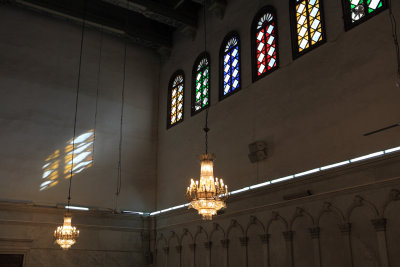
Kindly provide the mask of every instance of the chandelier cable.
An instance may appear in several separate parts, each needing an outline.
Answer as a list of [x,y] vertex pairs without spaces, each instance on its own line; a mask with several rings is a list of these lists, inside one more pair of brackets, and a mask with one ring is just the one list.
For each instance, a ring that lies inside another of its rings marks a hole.
[[103,40],[103,35],[104,35],[103,31],[103,27],[101,27],[100,45],[99,54],[99,64],[97,72],[97,82],[95,107],[94,122],[93,142],[92,151],[92,163],[94,162],[95,148],[96,133],[97,125],[98,107],[98,103],[100,87],[100,82],[101,66],[102,60]]
[[[123,72],[123,78],[122,83],[121,102],[120,119],[119,140],[119,153],[118,164],[117,183],[115,195],[116,196],[115,201],[115,205],[114,209],[115,213],[117,211],[118,203],[118,198],[120,194],[122,186],[122,154],[123,132],[123,117],[124,113],[125,95],[126,73],[126,68],[127,62],[126,58],[127,52],[127,42],[125,37],[124,42],[124,49]],[[127,1],[127,9],[125,19],[125,35],[128,27],[128,19],[129,1]]]
[[73,178],[74,156],[75,146],[76,130],[77,118],[78,110],[79,96],[80,88],[81,74],[82,60],[83,50],[84,38],[86,19],[87,4],[87,0],[84,1],[84,6],[82,22],[81,33],[80,49],[79,62],[78,73],[77,86],[75,104],[74,126],[73,131],[71,162],[70,177],[69,181],[68,200],[68,204],[67,209],[69,213],[69,211],[71,198],[72,176]]
[[207,31],[206,14],[206,0],[202,1],[204,2],[203,14],[204,30],[204,53],[206,53],[207,49]]

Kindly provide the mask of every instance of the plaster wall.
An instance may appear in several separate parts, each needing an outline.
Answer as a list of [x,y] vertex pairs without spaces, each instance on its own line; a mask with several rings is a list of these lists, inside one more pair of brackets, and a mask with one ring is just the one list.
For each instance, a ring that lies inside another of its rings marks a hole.
[[[0,7],[0,76],[1,95],[0,104],[0,200],[20,200],[55,204],[66,202],[69,181],[64,174],[65,154],[64,150],[73,135],[73,129],[81,34],[81,27],[61,20],[45,16],[4,3]],[[116,190],[122,82],[123,76],[124,42],[120,39],[104,33],[101,59],[100,54],[101,32],[86,27],[83,49],[81,84],[78,109],[76,137],[94,128],[94,121],[99,60],[101,60],[97,121],[94,148],[94,165],[74,176],[72,186],[72,204],[93,207],[114,208],[114,194]],[[159,63],[158,56],[151,50],[127,44],[125,104],[123,123],[122,164],[122,189],[117,208],[124,210],[153,210],[155,206],[156,148],[157,110]],[[40,192],[46,159],[53,155],[56,150],[60,151],[57,184]]]
[[[387,10],[345,33],[340,0],[324,1],[326,23],[327,43],[297,59],[292,59],[289,11],[289,1],[255,1],[233,0],[229,2],[223,19],[207,14],[207,49],[211,58],[211,106],[209,112],[209,151],[217,155],[214,173],[228,184],[231,190],[237,189],[264,181],[352,158],[399,145],[399,128],[369,137],[362,137],[366,133],[396,123],[400,121],[399,103],[400,89],[395,86],[395,77],[396,62],[390,22]],[[185,203],[184,194],[191,177],[198,178],[199,172],[198,154],[204,153],[204,136],[202,131],[205,121],[205,111],[191,117],[190,111],[192,76],[191,72],[195,59],[204,49],[203,29],[201,22],[195,39],[191,40],[177,35],[171,57],[161,68],[160,90],[157,200],[158,209]],[[263,5],[272,5],[277,9],[279,39],[280,68],[257,82],[252,83],[251,66],[250,27],[254,15]],[[218,101],[219,79],[219,52],[222,39],[233,29],[240,34],[241,44],[242,90],[222,101]],[[181,68],[185,73],[184,122],[166,130],[168,82],[174,72]],[[268,159],[257,164],[250,163],[248,156],[248,144],[258,140],[266,142],[268,147]],[[392,0],[395,16],[400,17],[400,3]]]

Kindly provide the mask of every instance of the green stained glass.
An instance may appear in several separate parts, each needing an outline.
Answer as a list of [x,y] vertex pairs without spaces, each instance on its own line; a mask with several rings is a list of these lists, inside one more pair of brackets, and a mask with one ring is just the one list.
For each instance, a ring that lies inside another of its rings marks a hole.
[[384,7],[384,1],[386,0],[348,0],[350,10],[351,22],[353,23],[358,21],[363,18],[368,18],[374,15],[375,11],[376,11]]
[[208,107],[209,105],[209,88],[210,68],[209,63],[207,58],[202,58],[196,68],[195,77],[195,89],[194,102],[192,108],[194,112],[196,112]]

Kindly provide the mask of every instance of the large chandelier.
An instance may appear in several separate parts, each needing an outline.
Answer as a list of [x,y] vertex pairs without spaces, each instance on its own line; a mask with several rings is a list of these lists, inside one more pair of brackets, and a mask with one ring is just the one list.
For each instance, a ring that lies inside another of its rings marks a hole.
[[76,243],[76,241],[79,237],[79,232],[76,228],[71,225],[71,221],[72,219],[71,214],[67,213],[64,217],[64,222],[62,226],[56,227],[58,228],[54,231],[54,235],[55,241],[62,249],[66,250]]
[[217,214],[217,211],[221,209],[227,207],[225,202],[228,197],[228,189],[226,184],[225,186],[222,179],[214,178],[213,171],[213,161],[216,157],[212,154],[207,154],[200,155],[201,167],[200,181],[191,179],[191,183],[187,190],[186,197],[190,204],[189,208],[193,208],[197,210],[200,215],[202,215],[202,220],[212,220],[212,216]]

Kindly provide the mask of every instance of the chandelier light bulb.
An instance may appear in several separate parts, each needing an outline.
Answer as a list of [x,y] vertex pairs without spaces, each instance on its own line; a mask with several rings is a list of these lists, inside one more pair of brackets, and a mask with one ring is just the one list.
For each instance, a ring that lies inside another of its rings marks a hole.
[[56,243],[64,250],[68,250],[71,246],[75,244],[77,239],[79,238],[79,230],[77,230],[75,226],[74,228],[71,223],[72,219],[72,218],[71,214],[67,213],[64,217],[64,222],[62,226],[57,227],[57,228],[54,232],[54,238]]
[[201,166],[200,181],[192,179],[190,185],[187,189],[186,198],[190,203],[189,208],[193,208],[197,210],[200,215],[202,215],[202,220],[211,220],[212,216],[216,215],[218,210],[226,207],[226,200],[228,197],[228,187],[224,184],[222,179],[214,178],[213,171],[213,160],[215,159],[214,155],[210,154],[204,154],[200,156]]

